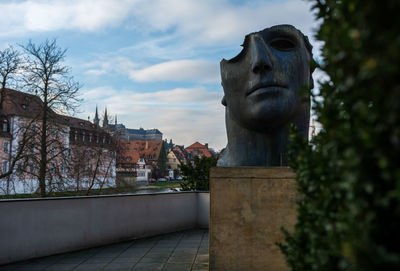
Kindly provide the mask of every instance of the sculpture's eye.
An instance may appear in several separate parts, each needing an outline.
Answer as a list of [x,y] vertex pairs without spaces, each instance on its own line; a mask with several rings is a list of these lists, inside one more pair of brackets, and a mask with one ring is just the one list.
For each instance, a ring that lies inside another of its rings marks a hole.
[[292,41],[286,38],[275,38],[277,39],[273,39],[270,43],[271,46],[276,49],[282,51],[289,51],[295,48],[296,46],[296,44]]

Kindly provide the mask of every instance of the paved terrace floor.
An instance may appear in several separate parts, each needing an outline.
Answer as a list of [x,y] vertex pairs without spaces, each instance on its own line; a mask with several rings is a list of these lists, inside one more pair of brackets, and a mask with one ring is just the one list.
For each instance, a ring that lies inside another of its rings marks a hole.
[[6,265],[0,265],[0,271],[35,271],[39,270],[52,271],[92,271],[97,270],[150,271],[156,270],[169,271],[173,271],[208,270],[208,230],[202,230],[198,229],[185,231],[143,239],[136,240],[74,252],[41,258],[23,262]]

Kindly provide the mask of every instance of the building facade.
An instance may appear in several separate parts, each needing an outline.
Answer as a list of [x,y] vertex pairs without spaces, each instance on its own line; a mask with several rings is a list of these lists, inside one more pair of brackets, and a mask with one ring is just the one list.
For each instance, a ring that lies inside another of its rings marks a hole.
[[205,143],[204,145],[198,142],[196,142],[191,145],[185,148],[185,150],[188,154],[189,159],[192,159],[197,156],[200,157],[204,156],[207,157],[211,157],[212,155],[208,147],[208,143]]
[[48,125],[43,127],[40,116],[43,109],[43,103],[37,96],[9,89],[4,89],[5,96],[0,111],[1,130],[0,135],[0,177],[0,194],[27,193],[35,192],[38,188],[38,182],[41,152],[40,136],[46,128],[46,190],[53,191],[77,190],[115,185],[116,150],[112,141],[110,134],[88,121],[58,114],[51,110],[48,114]]
[[[154,178],[159,176],[157,175],[162,175],[161,171],[165,170],[166,166],[166,157],[165,150],[163,146],[163,140],[122,140],[119,154],[117,160],[117,169],[118,179],[129,181],[136,181],[144,179],[138,177],[144,177],[139,175],[143,172],[140,169],[146,169],[147,178]],[[143,163],[144,161],[145,167],[143,168]]]

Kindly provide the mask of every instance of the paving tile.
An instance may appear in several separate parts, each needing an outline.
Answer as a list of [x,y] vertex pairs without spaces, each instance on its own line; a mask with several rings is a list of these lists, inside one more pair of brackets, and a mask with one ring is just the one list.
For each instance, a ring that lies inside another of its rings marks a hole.
[[99,271],[103,269],[106,265],[106,263],[94,263],[90,264],[81,264],[74,269],[74,271]]
[[79,264],[83,262],[84,260],[85,262],[85,258],[63,258],[58,261],[55,263],[66,264]]
[[169,250],[167,249],[171,250],[175,249],[177,246],[176,244],[172,245],[157,245],[151,248],[152,249],[162,249]]
[[123,253],[122,251],[120,252],[100,252],[93,255],[93,257],[100,258],[114,258],[118,256],[122,253]]
[[192,264],[186,263],[167,263],[162,270],[163,271],[190,271],[192,266]]
[[134,242],[131,247],[151,247],[155,245],[156,245],[157,242],[155,241],[136,241],[138,242]]
[[196,256],[197,253],[189,251],[176,251],[170,256],[173,257],[185,257]]
[[145,257],[167,257],[167,258],[171,255],[172,251],[170,252],[156,252],[148,251],[150,252],[146,253]]
[[148,251],[126,251],[121,254],[117,256],[120,258],[140,258],[144,256],[147,252]]
[[209,269],[209,264],[194,264],[191,270],[192,271],[208,271]]
[[174,253],[180,253],[193,254],[197,254],[198,250],[197,248],[176,248],[174,251]]
[[115,258],[112,262],[113,263],[135,263],[139,261],[140,259],[139,257],[135,258],[127,258],[117,257],[119,258]]
[[195,259],[196,255],[194,254],[187,254],[185,255],[171,256],[168,260],[169,263],[193,263]]
[[175,247],[172,248],[170,247],[161,248],[157,247],[158,248],[153,248],[147,253],[171,253],[174,249]]
[[207,247],[205,248],[199,248],[198,251],[199,254],[204,254],[209,252],[209,248]]
[[90,257],[94,255],[96,253],[94,252],[77,252],[73,253],[70,253],[65,256],[65,258],[81,258],[85,259]]
[[76,267],[78,265],[76,264],[69,263],[71,264],[64,263],[66,264],[59,263],[55,263],[57,264],[53,264],[44,269],[46,271],[69,271]]
[[146,254],[146,256],[140,259],[140,263],[163,263],[167,261],[168,260],[168,256],[147,256]]
[[114,258],[98,257],[94,257],[90,258],[85,261],[84,260],[84,264],[102,263],[108,263],[112,262]]
[[109,271],[107,270],[120,271],[126,271],[131,270],[131,268],[136,264],[134,263],[118,263],[112,262],[114,263],[111,263],[106,266],[101,270]]
[[164,268],[164,263],[139,263],[135,265],[135,267],[131,270],[134,271],[157,271],[162,270],[163,266]]
[[191,230],[182,232],[169,234],[148,239],[137,240],[83,250],[57,255],[6,265],[0,266],[0,271],[34,271],[38,270],[53,271],[70,271],[119,270],[121,271],[144,270],[152,271],[161,270],[172,270],[176,271],[183,270],[191,270],[201,271],[208,270],[208,231],[204,230]]
[[146,253],[151,250],[150,249],[150,248],[130,248],[122,252],[122,254],[127,254],[142,253]]
[[209,255],[207,254],[197,254],[195,261],[195,263],[202,264],[208,264],[209,262]]

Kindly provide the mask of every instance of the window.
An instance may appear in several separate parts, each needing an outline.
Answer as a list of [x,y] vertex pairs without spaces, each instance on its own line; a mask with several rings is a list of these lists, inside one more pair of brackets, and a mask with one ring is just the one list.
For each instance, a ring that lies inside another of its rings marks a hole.
[[85,133],[83,131],[82,136],[82,140],[84,143],[85,139]]
[[35,168],[33,164],[30,164],[29,167],[30,173],[32,173],[33,174],[35,170]]
[[55,166],[54,163],[51,163],[50,166],[50,172],[51,174],[55,174],[56,172]]
[[99,143],[99,137],[100,136],[96,135],[96,143]]
[[23,171],[23,163],[19,163],[18,162],[17,167],[16,169],[17,173],[21,174]]
[[89,142],[92,142],[92,134],[89,134]]
[[7,120],[4,120],[2,124],[2,131],[7,132],[8,130],[8,124]]
[[176,162],[176,160],[177,159],[173,158],[173,162]]
[[9,143],[7,140],[5,143],[4,141],[3,147],[3,151],[6,153],[10,152],[9,151]]
[[8,161],[3,161],[2,166],[2,172],[3,174],[7,172],[8,170]]
[[103,141],[102,141],[104,145],[106,139],[107,138],[103,137]]
[[53,156],[56,156],[56,147],[54,146],[52,146],[52,150],[51,151]]

